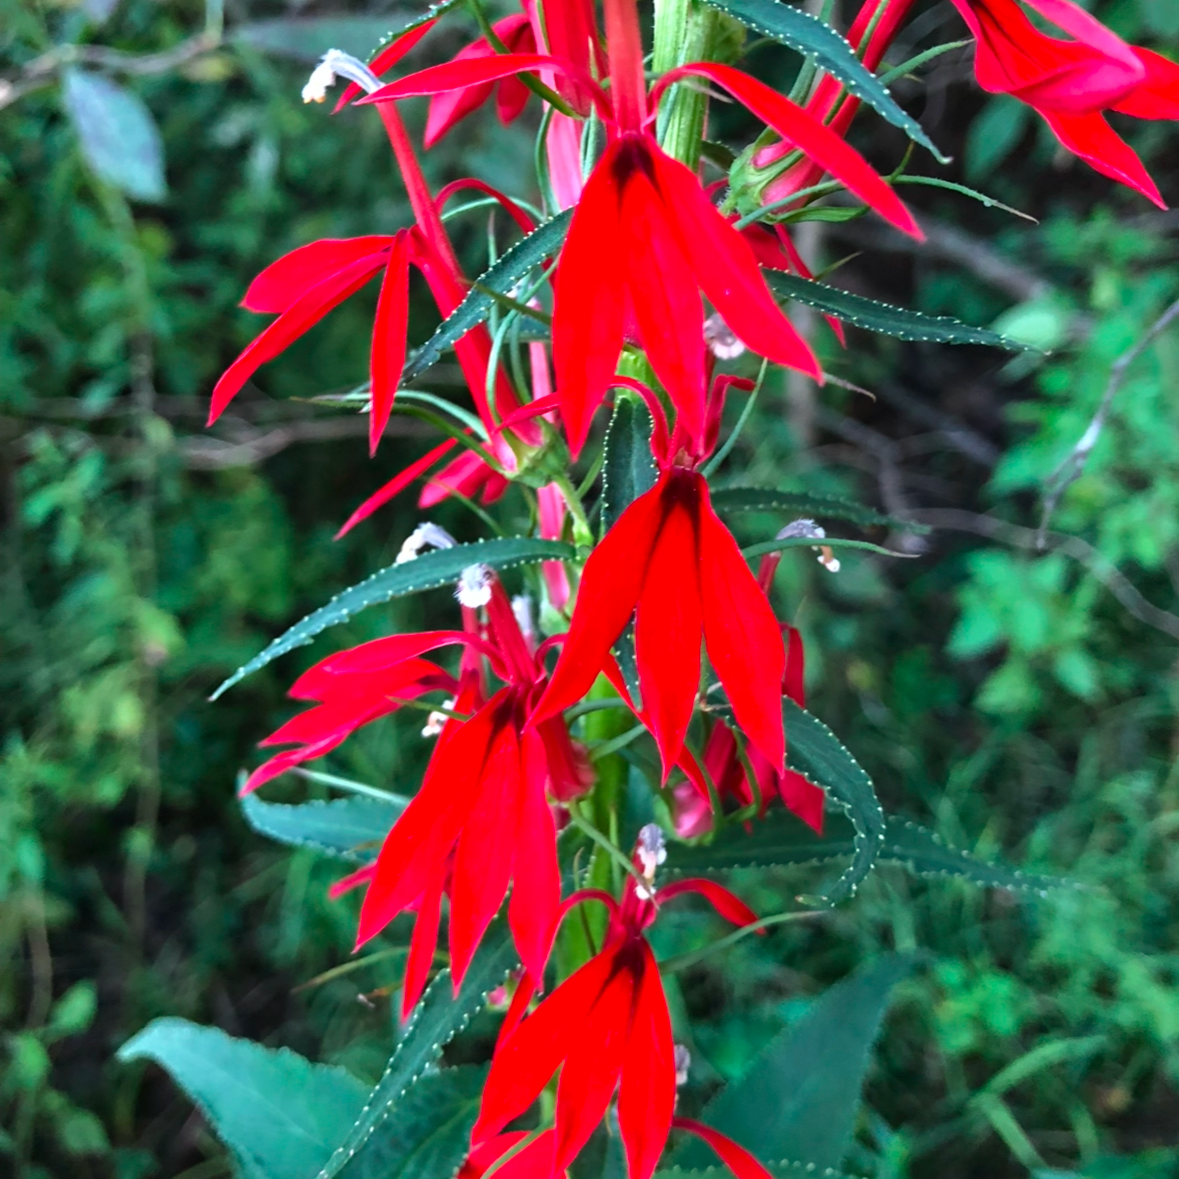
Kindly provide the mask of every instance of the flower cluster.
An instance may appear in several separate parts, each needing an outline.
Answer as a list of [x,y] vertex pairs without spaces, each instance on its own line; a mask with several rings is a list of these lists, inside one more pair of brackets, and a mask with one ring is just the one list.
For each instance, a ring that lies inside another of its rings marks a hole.
[[[521,969],[495,1052],[464,1175],[560,1176],[613,1105],[632,1179],[650,1179],[673,1127],[701,1135],[741,1179],[766,1174],[744,1147],[674,1111],[688,1056],[675,1042],[657,961],[645,934],[666,902],[694,890],[737,927],[757,929],[757,916],[721,885],[699,878],[656,884],[668,836],[698,840],[730,818],[754,824],[776,800],[818,832],[823,829],[824,790],[788,764],[783,701],[804,705],[802,636],[771,604],[779,553],[764,558],[756,575],[714,505],[708,474],[717,461],[727,395],[754,391],[755,381],[721,368],[747,353],[822,380],[818,358],[775,299],[765,269],[810,277],[790,239],[788,224],[835,187],[911,237],[922,231],[893,188],[845,138],[863,96],[821,69],[798,102],[722,60],[680,60],[653,78],[647,71],[637,0],[583,0],[524,0],[521,12],[482,27],[484,34],[446,63],[383,81],[438,23],[427,19],[391,41],[368,66],[333,50],[312,76],[304,97],[320,100],[339,77],[349,80],[339,105],[374,106],[385,127],[415,218],[392,233],[309,243],[271,264],[250,285],[244,306],[277,316],[225,372],[213,393],[214,419],[261,366],[370,280],[380,277],[366,401],[373,454],[395,408],[406,363],[410,268],[420,271],[442,318],[450,317],[473,289],[449,238],[442,210],[460,190],[500,207],[524,234],[566,210],[565,242],[500,300],[512,315],[551,325],[551,340],[532,334],[512,365],[486,321],[473,322],[452,344],[475,410],[458,409],[448,437],[364,502],[344,527],[350,529],[419,478],[425,508],[450,496],[492,503],[518,487],[542,539],[564,543],[568,558],[548,557],[528,596],[512,598],[495,569],[474,561],[457,579],[459,626],[386,636],[325,658],[296,680],[290,695],[311,704],[263,742],[286,747],[250,775],[247,791],[336,748],[361,726],[411,707],[428,713],[422,736],[435,742],[422,783],[373,860],[336,888],[364,888],[357,944],[379,935],[401,913],[415,913],[402,996],[405,1014],[419,1001],[435,960],[443,912],[455,988],[504,902]],[[1135,154],[1106,123],[1106,111],[1150,119],[1179,118],[1179,65],[1123,41],[1070,0],[1027,0],[1027,7],[1065,35],[1044,32],[1017,0],[952,0],[974,37],[978,83],[1033,106],[1068,150],[1159,204],[1162,198]],[[426,148],[493,99],[502,122],[515,120],[534,96],[544,105],[542,211],[471,179],[431,192],[397,104],[427,95]],[[623,747],[623,737],[587,748],[583,716],[615,707],[657,753],[661,824],[643,826],[633,847],[619,847],[617,825],[595,821],[596,762]],[[738,218],[739,193],[707,180],[700,134],[667,139],[671,95],[703,112],[721,90],[766,127],[748,158],[759,177],[757,215]],[[629,503],[603,493],[599,534],[582,500],[598,463],[578,487],[573,476],[608,400],[651,425]],[[909,13],[913,0],[864,0],[848,35],[865,71],[879,68]],[[567,913],[582,904],[605,906],[601,938],[556,981],[553,948]],[[591,851],[613,854],[622,897],[580,882],[558,839],[570,825],[592,833]],[[456,542],[438,527],[426,524],[405,542],[401,563]],[[559,1073],[549,1125],[513,1128]],[[826,540],[812,520],[783,528],[783,541]],[[693,21],[721,19],[685,6]],[[828,570],[839,563],[820,545]]]

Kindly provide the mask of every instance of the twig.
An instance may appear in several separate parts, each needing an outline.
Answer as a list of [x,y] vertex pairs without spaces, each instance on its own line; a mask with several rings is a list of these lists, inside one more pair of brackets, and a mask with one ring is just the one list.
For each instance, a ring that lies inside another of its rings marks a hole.
[[1104,430],[1114,400],[1121,388],[1130,367],[1165,329],[1179,316],[1179,300],[1175,300],[1161,315],[1138,342],[1116,359],[1111,367],[1109,378],[1099,406],[1083,435],[1072,450],[1046,480],[1046,491],[1040,524],[1036,536],[1037,549],[1043,550],[1051,518],[1068,488],[1081,477],[1091,453]]
[[[1133,617],[1179,641],[1179,617],[1150,603],[1116,567],[1094,547],[1077,536],[1050,532],[1045,535],[1046,547],[1079,562],[1102,584]],[[1039,531],[1010,523],[991,516],[957,509],[918,509],[910,513],[913,519],[937,529],[970,533],[990,538],[1023,550],[1039,551]]]

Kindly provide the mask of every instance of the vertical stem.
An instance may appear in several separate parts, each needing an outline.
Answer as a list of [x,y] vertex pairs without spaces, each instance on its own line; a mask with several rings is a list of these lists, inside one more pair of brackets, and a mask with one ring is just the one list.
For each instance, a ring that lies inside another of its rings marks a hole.
[[[656,0],[653,69],[659,75],[680,65],[710,59],[710,46],[718,21],[718,13],[691,0]],[[707,96],[694,86],[676,85],[661,99],[658,125],[659,139],[664,151],[690,168],[695,168],[704,134],[707,111]]]
[[611,83],[611,93],[614,118],[622,131],[640,131],[648,111],[643,61],[643,52],[636,0],[605,0],[604,8]]

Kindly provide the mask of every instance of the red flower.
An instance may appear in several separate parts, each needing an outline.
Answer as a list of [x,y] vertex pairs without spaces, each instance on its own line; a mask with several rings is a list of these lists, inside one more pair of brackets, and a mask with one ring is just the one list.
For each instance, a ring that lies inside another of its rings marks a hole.
[[[467,630],[391,636],[331,656],[300,677],[291,694],[322,703],[279,728],[264,744],[299,742],[303,747],[272,759],[249,778],[247,791],[303,761],[327,753],[360,726],[397,708],[403,699],[439,689],[455,693],[450,710],[471,716],[466,721],[438,714],[439,740],[421,787],[387,837],[375,863],[340,885],[368,884],[358,929],[358,946],[375,936],[403,909],[418,911],[404,995],[406,1012],[419,998],[434,953],[442,895],[449,893],[451,966],[456,988],[485,929],[514,881],[508,917],[525,967],[540,976],[556,925],[560,889],[555,847],[555,825],[545,794],[566,801],[589,788],[590,771],[560,718],[529,727],[527,719],[544,686],[543,653],[522,630],[501,584],[489,570],[474,566],[460,584]],[[456,642],[467,647],[458,679],[419,655],[425,651]],[[484,657],[503,686],[488,698],[481,666]],[[486,605],[486,626],[478,622],[476,605]]]
[[[611,383],[629,322],[634,322],[654,370],[671,397],[690,436],[698,440],[703,430],[705,388],[702,292],[745,345],[771,359],[819,377],[818,362],[773,300],[748,243],[714,207],[690,170],[663,153],[648,128],[652,115],[646,91],[634,0],[611,0],[605,5],[611,86],[609,97],[589,78],[580,64],[553,56],[514,54],[433,67],[382,88],[362,101],[383,102],[412,95],[443,93],[524,72],[557,69],[591,89],[612,136],[577,205],[556,277],[553,331],[554,360],[563,419],[574,456],[582,450],[592,416]],[[670,84],[695,73],[721,86],[904,231],[920,236],[913,219],[893,191],[848,144],[805,111],[756,80],[728,66],[698,62],[672,71],[661,78],[650,95],[654,103]]]
[[1016,0],[953,0],[977,39],[975,67],[979,84],[989,92],[1010,94],[1032,106],[1045,120],[1062,144],[1099,172],[1137,190],[1160,207],[1167,207],[1137,154],[1111,128],[1103,115],[1107,109],[1145,119],[1179,119],[1179,66],[1151,51],[1128,45],[1088,13],[1068,0],[1025,0],[1028,6],[1070,35],[1072,41],[1050,36],[1037,29]]
[[[641,886],[630,878],[621,905],[604,892],[586,891],[571,896],[565,907],[594,898],[610,909],[609,927],[602,950],[543,1000],[533,1012],[509,1024],[497,1045],[471,1141],[477,1149],[528,1108],[560,1067],[553,1130],[533,1143],[528,1175],[544,1179],[565,1169],[583,1147],[618,1089],[618,1121],[632,1179],[650,1179],[672,1128],[677,1086],[677,1060],[667,1005],[656,961],[644,935],[662,904],[685,892],[699,892],[728,920],[740,926],[756,921],[756,915],[735,896],[709,880],[682,880],[658,890]],[[636,864],[649,884],[662,850],[662,836],[653,825],[642,831]],[[512,1006],[518,1017],[532,992],[527,979]],[[736,1148],[758,1170],[742,1172],[746,1176],[766,1174],[751,1156]],[[705,1129],[706,1140],[729,1144],[723,1137]],[[698,1125],[685,1120],[680,1125],[694,1131]]]
[[702,637],[714,670],[726,691],[739,726],[772,766],[782,768],[785,748],[780,703],[785,654],[777,619],[733,538],[713,510],[706,481],[695,468],[714,441],[726,382],[716,383],[708,407],[707,448],[694,453],[681,427],[669,438],[658,400],[646,389],[656,426],[651,443],[662,472],[653,488],[628,507],[586,561],[568,635],[552,678],[535,714],[536,719],[548,718],[580,699],[609,661],[611,648],[634,613],[637,663],[645,720],[657,740],[666,774],[679,759],[700,683]]

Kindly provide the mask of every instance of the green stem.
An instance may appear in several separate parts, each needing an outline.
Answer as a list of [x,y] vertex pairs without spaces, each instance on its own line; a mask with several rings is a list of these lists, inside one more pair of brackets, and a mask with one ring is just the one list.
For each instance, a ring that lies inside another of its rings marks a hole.
[[746,925],[701,949],[674,956],[659,963],[661,973],[676,973],[698,963],[714,953],[732,946],[750,935],[773,926],[827,915],[828,910],[806,910],[797,912],[777,914]]
[[[684,64],[708,59],[719,17],[715,10],[699,4],[694,0],[655,0],[653,71],[658,75]],[[694,169],[698,162],[706,122],[708,97],[699,86],[676,85],[662,98],[657,126],[661,146],[673,158]]]

